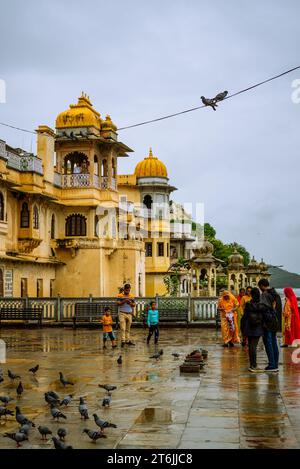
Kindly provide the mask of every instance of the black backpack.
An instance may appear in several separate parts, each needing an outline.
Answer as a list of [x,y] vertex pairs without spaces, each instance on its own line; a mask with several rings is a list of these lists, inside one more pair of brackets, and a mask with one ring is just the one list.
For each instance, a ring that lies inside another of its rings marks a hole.
[[259,307],[259,305],[254,304],[250,305],[252,306],[251,310],[249,312],[248,319],[250,327],[257,327],[262,325],[262,313]]
[[268,330],[272,332],[277,332],[277,331],[279,328],[279,324],[277,314],[275,310],[273,309],[266,309],[264,313],[264,319],[265,325]]

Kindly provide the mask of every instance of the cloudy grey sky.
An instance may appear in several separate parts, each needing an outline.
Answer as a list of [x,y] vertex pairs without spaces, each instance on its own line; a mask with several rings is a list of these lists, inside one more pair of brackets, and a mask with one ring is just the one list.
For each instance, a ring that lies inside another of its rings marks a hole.
[[[224,89],[233,92],[299,64],[300,31],[299,27],[300,5],[299,0],[221,0],[158,0],[151,1],[55,0],[1,0],[0,57],[0,77],[7,83],[7,103],[0,105],[0,121],[35,130],[39,124],[54,125],[56,115],[76,101],[82,90],[88,93],[95,107],[103,115],[109,112],[118,127],[200,105],[200,95],[211,96]],[[245,245],[257,258],[264,257],[268,263],[282,264],[288,269],[300,273],[300,219],[299,215],[300,161],[300,136],[299,127],[300,105],[292,102],[292,81],[300,78],[300,70],[281,79],[222,103],[216,112],[204,109],[159,123],[120,132],[119,137],[136,151],[129,159],[121,161],[120,168],[123,173],[132,172],[136,163],[146,155],[151,144],[155,154],[167,164],[171,183],[180,189],[174,194],[174,199],[183,202],[205,202],[205,219],[216,228],[218,237],[226,242],[235,241]],[[35,149],[35,137],[0,127],[0,137],[12,145]]]

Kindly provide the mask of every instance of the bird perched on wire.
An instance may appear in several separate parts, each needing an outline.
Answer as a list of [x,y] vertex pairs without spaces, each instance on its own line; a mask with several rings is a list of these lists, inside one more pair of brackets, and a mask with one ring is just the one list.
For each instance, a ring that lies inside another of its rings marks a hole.
[[85,420],[89,419],[88,410],[88,409],[83,397],[80,397],[79,410],[79,412],[81,416],[81,418],[85,418],[83,419]]
[[94,413],[93,415],[95,423],[103,432],[105,428],[117,428],[117,425],[114,424],[104,420],[100,419],[100,417],[96,414]]
[[67,445],[63,442],[61,441],[56,437],[52,437],[52,440],[54,444],[55,449],[62,450],[69,449],[73,449],[73,447],[69,445]]
[[64,441],[67,434],[67,430],[63,428],[59,428],[57,431],[58,436],[61,441]]
[[86,433],[93,442],[94,440],[94,442],[101,438],[106,438],[107,436],[101,431],[95,431],[85,428],[83,431],[83,433]]
[[20,408],[17,406],[15,407],[16,415],[16,420],[20,425],[24,425],[27,424],[33,426],[31,427],[35,427],[35,424],[30,420],[24,416],[21,412]]
[[38,428],[38,430],[42,437],[42,438],[40,439],[45,440],[47,439],[47,435],[52,435],[52,431],[46,426],[41,426],[41,424]]
[[13,382],[16,379],[21,379],[21,376],[18,375],[14,373],[9,370],[8,371],[8,376]]
[[39,369],[39,365],[37,364],[36,366],[29,369],[29,373],[30,372],[34,375],[36,374]]
[[213,100],[215,103],[221,101],[225,99],[228,94],[228,91],[224,91],[219,93],[213,98]]
[[63,406],[67,406],[71,403],[73,396],[73,394],[71,394],[66,396],[65,396],[61,402],[60,401],[60,406],[65,405]]
[[16,390],[18,397],[22,397],[21,396],[24,391],[24,389],[21,381],[20,381],[18,386]]
[[114,390],[118,389],[117,388],[117,386],[107,384],[103,385],[99,384],[98,386],[101,388],[105,389],[106,390],[108,394]]
[[72,385],[73,387],[74,383],[70,381],[69,381],[66,379],[65,378],[62,373],[63,372],[59,372],[60,380],[61,383],[64,387],[68,385]]
[[23,446],[20,443],[25,441],[28,440],[28,436],[24,433],[19,432],[15,432],[13,433],[4,433],[4,435],[3,436],[11,439],[17,443],[17,447]]
[[117,364],[120,365],[122,365],[122,355],[120,355],[117,360]]
[[104,407],[110,407],[111,397],[112,396],[107,396],[103,398],[102,405]]
[[51,405],[51,414],[54,420],[60,421],[59,420],[60,418],[67,419],[67,417],[53,405]]
[[6,420],[7,416],[8,415],[13,416],[14,414],[14,412],[10,410],[3,406],[0,406],[0,420],[2,416],[4,416]]
[[203,96],[201,96],[202,103],[206,106],[208,107],[208,106],[212,107],[214,111],[216,111],[216,107],[218,107],[218,106],[213,99],[206,98]]

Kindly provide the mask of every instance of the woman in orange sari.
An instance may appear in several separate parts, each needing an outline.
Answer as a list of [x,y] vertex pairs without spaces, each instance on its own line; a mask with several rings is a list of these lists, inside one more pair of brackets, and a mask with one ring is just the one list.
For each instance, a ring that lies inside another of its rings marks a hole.
[[224,342],[223,347],[233,347],[235,343],[240,343],[238,328],[238,314],[237,312],[239,305],[237,298],[227,290],[223,291],[218,304],[218,308],[221,314],[221,325],[222,337]]
[[283,312],[284,322],[284,347],[292,346],[295,339],[300,339],[300,318],[297,299],[294,292],[292,288],[284,288],[285,299],[285,303]]

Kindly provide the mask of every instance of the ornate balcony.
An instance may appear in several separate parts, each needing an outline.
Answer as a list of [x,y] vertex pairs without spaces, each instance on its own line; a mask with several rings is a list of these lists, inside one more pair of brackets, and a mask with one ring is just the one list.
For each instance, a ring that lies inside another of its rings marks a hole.
[[[109,189],[116,190],[116,181],[113,177],[110,184],[108,177],[100,177],[96,175],[91,175],[88,173],[81,173],[79,174],[67,174],[61,176],[61,188],[87,188],[94,187],[102,189]],[[56,186],[57,184],[57,175],[56,177]]]

